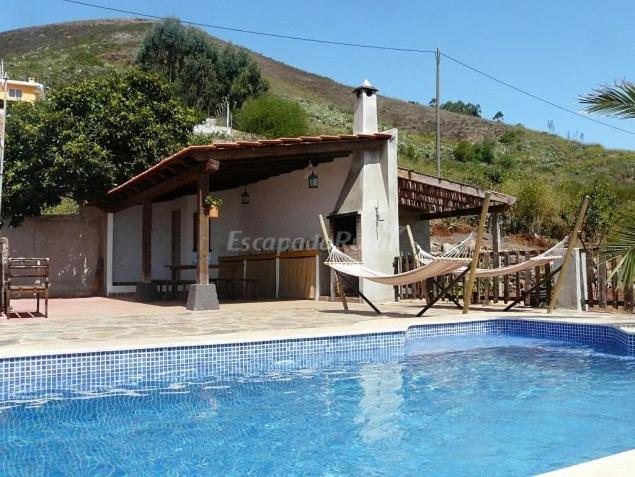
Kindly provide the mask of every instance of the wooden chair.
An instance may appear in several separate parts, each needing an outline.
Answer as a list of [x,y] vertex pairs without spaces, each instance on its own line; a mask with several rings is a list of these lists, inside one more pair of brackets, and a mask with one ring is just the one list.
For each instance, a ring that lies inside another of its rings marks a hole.
[[44,317],[48,317],[49,271],[49,258],[8,258],[6,266],[6,271],[4,287],[4,311],[7,318],[10,318],[10,302],[12,297],[19,297],[25,294],[35,295],[37,300],[37,306],[36,313],[40,313],[40,298],[44,297],[45,305]]

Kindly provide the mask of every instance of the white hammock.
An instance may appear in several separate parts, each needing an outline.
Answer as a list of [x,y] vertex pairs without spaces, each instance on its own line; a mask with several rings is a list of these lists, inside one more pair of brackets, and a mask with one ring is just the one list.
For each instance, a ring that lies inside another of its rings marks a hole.
[[424,265],[409,271],[396,274],[387,274],[375,271],[366,267],[361,263],[341,251],[331,243],[329,243],[330,252],[325,264],[338,272],[348,275],[366,279],[378,283],[387,285],[398,286],[414,283],[433,277],[450,273],[462,267],[471,260],[471,252],[469,244],[472,238],[471,236],[441,256],[435,257],[428,254],[420,255],[419,259]]
[[[490,269],[478,268],[477,267],[475,277],[482,278],[494,277],[513,274],[540,266],[546,264],[563,257],[568,237],[544,252],[536,256],[522,262],[518,263]],[[452,273],[459,274],[466,270],[464,268],[459,268]]]

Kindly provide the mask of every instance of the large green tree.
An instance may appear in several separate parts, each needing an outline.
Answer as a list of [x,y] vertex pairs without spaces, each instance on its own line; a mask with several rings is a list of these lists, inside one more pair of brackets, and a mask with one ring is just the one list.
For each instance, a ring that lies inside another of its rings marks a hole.
[[212,41],[206,33],[199,29],[182,25],[178,19],[169,19],[157,24],[148,32],[139,50],[136,61],[142,69],[159,73],[168,81],[174,83],[179,94],[186,104],[195,108],[205,115],[212,115],[219,106],[229,102],[232,107],[236,108],[241,106],[247,98],[261,95],[268,90],[268,85],[262,75],[258,66],[246,52],[230,45],[220,47]]
[[11,107],[7,125],[7,143],[3,216],[12,224],[17,224],[26,216],[39,215],[43,209],[56,206],[66,197],[81,203],[98,201],[109,189],[136,174],[185,145],[196,119],[195,111],[181,104],[174,92],[173,88],[156,75],[132,69],[124,72],[115,72],[101,79],[85,81],[51,93],[47,100],[33,104],[19,103]]

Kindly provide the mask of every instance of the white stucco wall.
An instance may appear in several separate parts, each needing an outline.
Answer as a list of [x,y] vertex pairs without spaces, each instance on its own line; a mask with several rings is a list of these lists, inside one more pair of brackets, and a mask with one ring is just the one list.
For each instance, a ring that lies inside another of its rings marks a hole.
[[[330,163],[321,164],[316,169],[319,179],[319,188],[309,190],[305,170],[299,170],[247,186],[251,197],[251,205],[241,206],[239,226],[246,236],[255,237],[312,238],[321,233],[317,215],[332,213],[351,164],[351,158],[339,158]],[[237,191],[239,195],[243,191]]]
[[112,282],[137,282],[141,280],[141,237],[142,225],[141,221],[142,213],[141,206],[136,206],[124,210],[113,215],[113,237]]
[[[309,190],[305,170],[300,170],[248,185],[247,190],[251,197],[250,205],[242,205],[240,201],[243,188],[220,191],[212,194],[224,200],[219,219],[211,221],[210,244],[211,248],[210,263],[218,263],[218,256],[238,254],[243,252],[227,250],[232,230],[235,238],[255,238],[290,239],[301,238],[312,239],[320,233],[318,215],[332,213],[351,164],[351,157],[345,157],[317,166],[316,171],[319,178],[319,188]],[[170,201],[153,204],[152,231],[152,278],[170,278],[170,270],[164,266],[171,263],[171,215],[173,210],[181,209],[181,264],[193,264],[195,259],[192,249],[193,239],[193,215],[196,211],[196,195],[190,195]],[[141,206],[136,206],[117,213],[113,217],[113,241],[112,282],[136,282],[141,280],[141,229],[142,215]],[[183,271],[180,276],[185,279],[194,279],[195,271]]]
[[[399,228],[397,167],[397,130],[389,130],[393,137],[381,151],[365,151],[360,154],[360,158],[363,162],[362,183],[362,209],[361,213],[362,235],[362,261],[368,268],[388,274],[393,274],[393,261],[395,256],[399,255]],[[393,287],[380,284],[366,280],[361,280],[360,287],[365,295],[372,301],[385,302],[394,300],[394,294]]]

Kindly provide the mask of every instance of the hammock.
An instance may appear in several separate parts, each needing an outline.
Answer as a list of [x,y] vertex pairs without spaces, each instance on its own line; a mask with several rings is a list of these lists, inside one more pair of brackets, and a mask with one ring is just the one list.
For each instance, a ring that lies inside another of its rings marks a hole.
[[424,265],[412,270],[396,274],[387,274],[375,271],[366,267],[361,263],[341,251],[333,244],[329,242],[329,257],[324,263],[336,271],[344,274],[369,280],[377,283],[395,286],[405,285],[418,282],[429,278],[454,272],[471,261],[469,244],[471,236],[441,256],[435,257],[426,253],[420,254],[419,259]]
[[[479,278],[487,278],[513,274],[540,266],[546,264],[563,257],[568,237],[567,237],[541,254],[519,263],[490,269],[477,268],[475,276]],[[460,268],[452,272],[458,274],[463,272],[466,268]]]

